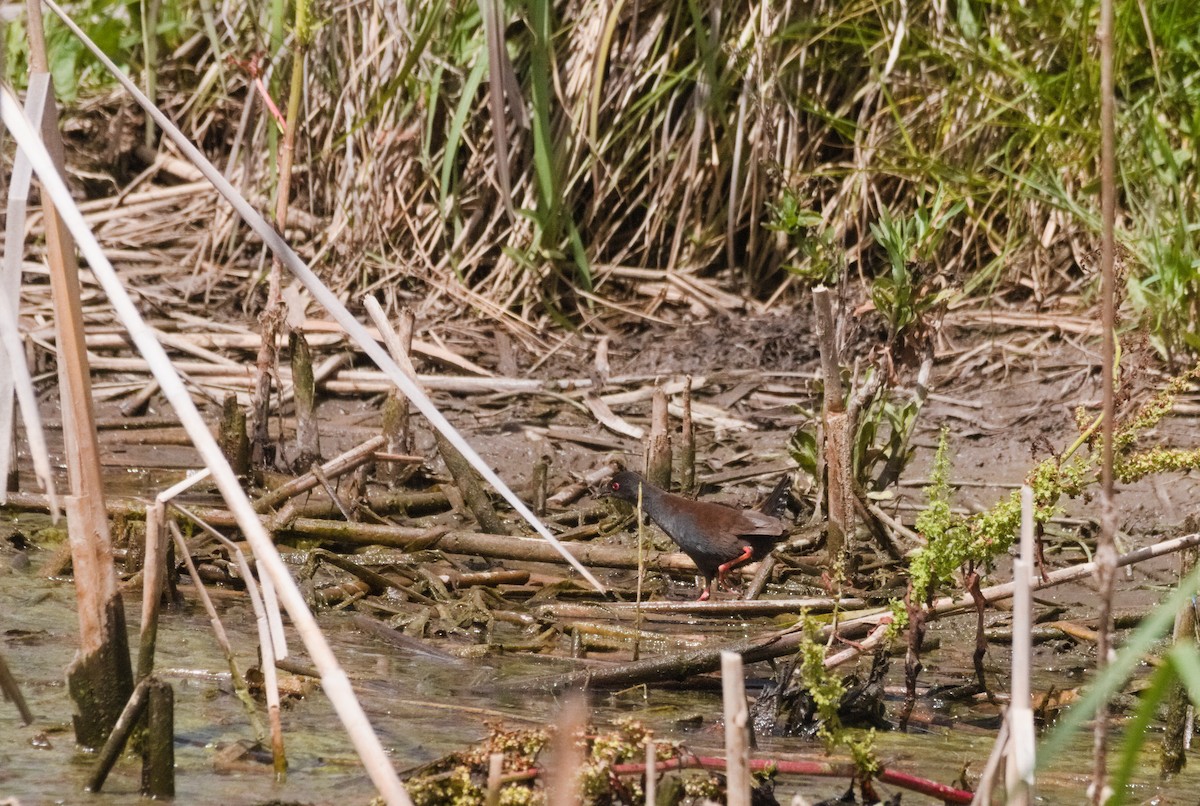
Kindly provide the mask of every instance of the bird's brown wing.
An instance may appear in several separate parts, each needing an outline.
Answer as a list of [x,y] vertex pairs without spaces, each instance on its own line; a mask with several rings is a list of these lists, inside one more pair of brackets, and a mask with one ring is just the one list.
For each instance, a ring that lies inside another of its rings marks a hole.
[[754,510],[746,510],[739,513],[739,518],[737,519],[736,532],[743,536],[764,536],[779,537],[785,532],[784,523],[779,519]]

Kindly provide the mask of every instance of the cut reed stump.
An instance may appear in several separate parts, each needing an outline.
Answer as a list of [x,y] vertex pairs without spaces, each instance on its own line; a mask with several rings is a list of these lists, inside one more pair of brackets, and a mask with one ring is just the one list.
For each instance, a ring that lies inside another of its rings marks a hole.
[[[99,747],[109,735],[134,687],[123,607],[116,580],[102,480],[84,328],[75,242],[54,206],[46,200],[43,210],[46,234],[46,248],[54,305],[65,447],[72,495],[67,498],[68,530],[78,602],[80,650],[68,673],[68,686],[77,711],[74,720],[77,742],[88,747]],[[49,70],[39,1],[29,0],[27,7],[30,62],[33,74],[40,74],[49,86]],[[59,171],[65,173],[62,144],[53,92],[47,92],[41,120],[43,142]]]

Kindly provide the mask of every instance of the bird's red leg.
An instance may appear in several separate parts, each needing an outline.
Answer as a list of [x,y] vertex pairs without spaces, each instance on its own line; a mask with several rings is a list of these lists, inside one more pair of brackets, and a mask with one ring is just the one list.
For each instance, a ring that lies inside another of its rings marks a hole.
[[707,601],[711,595],[710,586],[706,580],[706,583],[702,590],[702,592],[696,601],[699,602]]
[[734,567],[750,560],[753,554],[753,548],[747,545],[740,556],[723,564],[718,567],[717,583],[718,587],[724,583],[727,572]]

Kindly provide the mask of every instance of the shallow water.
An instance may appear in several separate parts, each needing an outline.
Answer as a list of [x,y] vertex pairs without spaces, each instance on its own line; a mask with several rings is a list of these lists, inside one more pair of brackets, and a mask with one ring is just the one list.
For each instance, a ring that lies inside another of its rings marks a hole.
[[[375,792],[320,687],[286,705],[283,716],[289,771],[285,782],[274,782],[269,766],[252,766],[244,772],[215,772],[214,761],[221,747],[253,738],[246,715],[230,688],[228,669],[213,638],[206,615],[189,587],[182,587],[186,602],[163,613],[159,636],[157,671],[175,687],[177,799],[180,803],[255,804],[274,800],[318,804],[367,803]],[[0,732],[0,797],[18,798],[22,804],[80,803],[139,803],[140,760],[129,754],[118,764],[99,796],[82,793],[94,756],[76,749],[64,676],[78,643],[72,582],[40,578],[34,570],[50,555],[49,549],[19,551],[0,543],[0,601],[7,603],[2,650],[36,717],[33,726],[22,727],[12,704],[0,704],[0,714],[10,729]],[[566,662],[512,655],[452,663],[398,650],[356,630],[345,613],[323,612],[318,618],[384,744],[401,772],[472,744],[487,735],[488,723],[502,722],[509,727],[538,726],[553,722],[558,703],[555,696],[517,693],[499,686],[501,681],[568,670]],[[973,782],[990,752],[994,734],[994,708],[984,705],[943,704],[932,698],[921,704],[938,727],[877,734],[878,755],[885,765],[947,783],[958,780],[965,769]],[[594,719],[603,725],[623,715],[642,719],[662,738],[686,741],[697,752],[716,752],[722,741],[719,692],[637,688],[622,692],[597,693],[592,700]],[[1090,736],[1080,735],[1068,754],[1041,775],[1040,803],[1079,803],[1090,772]],[[1165,785],[1157,780],[1156,741],[1150,741],[1135,802],[1159,797],[1159,803],[1193,803],[1200,788],[1200,775],[1190,771]],[[256,631],[248,600],[240,594],[218,597],[217,604],[243,672],[255,662]],[[956,681],[969,676],[969,653],[943,650],[930,654],[922,684]],[[1041,676],[1034,687],[1074,685],[1077,666],[1069,655],[1039,647]],[[780,779],[780,799],[797,789],[813,800],[842,793],[845,781],[814,779]],[[796,739],[763,738],[755,757],[821,752],[815,743]],[[930,632],[951,646],[969,645],[970,617],[940,623]],[[125,599],[131,636],[136,635],[139,594]],[[45,519],[25,516],[12,525],[32,533]],[[291,635],[292,653],[304,656],[300,641]],[[931,802],[905,792],[904,803]],[[753,667],[752,676],[770,674],[766,667]],[[734,622],[728,632],[743,632]]]

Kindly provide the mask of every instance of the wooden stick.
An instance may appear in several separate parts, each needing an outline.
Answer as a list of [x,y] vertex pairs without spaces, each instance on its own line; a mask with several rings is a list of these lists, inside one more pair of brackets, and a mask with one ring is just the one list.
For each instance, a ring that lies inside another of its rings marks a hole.
[[[384,436],[376,436],[328,461],[320,468],[327,478],[337,478],[371,460],[375,452],[384,445],[385,440]],[[316,475],[310,471],[262,496],[254,502],[255,511],[262,513],[275,508],[286,500],[316,487],[321,483]]]

